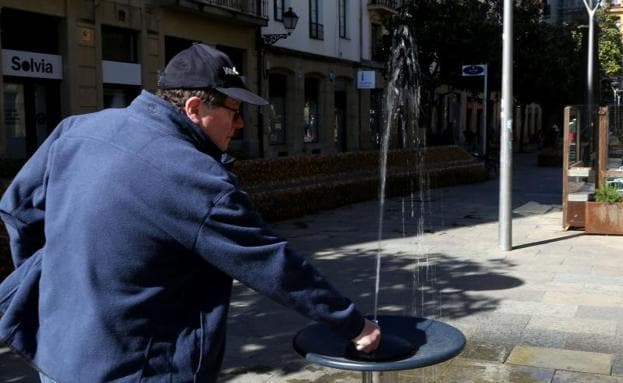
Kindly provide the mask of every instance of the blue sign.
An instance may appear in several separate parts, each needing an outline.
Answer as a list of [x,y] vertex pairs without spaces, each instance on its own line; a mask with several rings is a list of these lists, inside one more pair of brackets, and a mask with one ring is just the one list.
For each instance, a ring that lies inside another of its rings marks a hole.
[[487,64],[480,64],[478,65],[466,65],[462,66],[462,75],[465,76],[482,76],[486,75],[487,68]]

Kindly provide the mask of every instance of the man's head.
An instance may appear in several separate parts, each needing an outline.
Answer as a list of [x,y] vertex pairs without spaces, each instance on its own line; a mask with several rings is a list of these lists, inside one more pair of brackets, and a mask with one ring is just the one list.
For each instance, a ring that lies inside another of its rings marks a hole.
[[256,105],[265,105],[269,102],[250,91],[246,85],[244,78],[236,69],[227,55],[205,44],[194,44],[189,48],[182,51],[170,60],[160,78],[158,95],[170,102],[202,129],[219,149],[225,151],[236,130],[242,128],[243,122],[240,112],[241,103],[245,102]]

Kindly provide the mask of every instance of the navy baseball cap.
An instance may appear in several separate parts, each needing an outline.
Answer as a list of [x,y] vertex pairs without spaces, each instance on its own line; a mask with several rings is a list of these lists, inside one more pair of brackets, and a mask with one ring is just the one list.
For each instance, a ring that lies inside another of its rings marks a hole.
[[160,78],[158,85],[160,89],[203,89],[212,88],[234,99],[256,105],[265,105],[269,102],[249,90],[244,79],[233,65],[228,56],[224,53],[208,45],[195,42],[192,46],[180,52],[170,60]]

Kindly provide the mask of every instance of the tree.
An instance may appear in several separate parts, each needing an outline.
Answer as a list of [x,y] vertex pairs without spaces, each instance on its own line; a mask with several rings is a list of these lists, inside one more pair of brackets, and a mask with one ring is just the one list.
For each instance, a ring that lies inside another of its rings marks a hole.
[[[435,92],[443,83],[450,89],[460,89],[478,93],[482,91],[481,83],[461,76],[461,66],[469,64],[488,64],[490,90],[501,90],[502,22],[502,2],[494,0],[412,0],[404,3],[403,7],[412,16],[407,20],[392,20],[393,24],[407,21],[415,37],[418,48],[418,59],[421,70],[422,121],[430,121],[430,111],[437,100]],[[553,25],[542,22],[542,0],[516,0],[514,12],[514,92],[519,106],[534,102],[543,106],[546,124],[560,123],[563,106],[581,102],[584,79],[582,69],[585,52],[577,39],[578,25]]]
[[617,81],[623,73],[622,61],[623,57],[623,45],[620,31],[617,25],[618,18],[608,13],[609,4],[607,4],[605,9],[601,8],[596,14],[596,18],[599,26],[598,33],[598,54],[601,82],[602,84],[600,94],[601,103],[603,104],[612,99],[611,86],[611,81]]

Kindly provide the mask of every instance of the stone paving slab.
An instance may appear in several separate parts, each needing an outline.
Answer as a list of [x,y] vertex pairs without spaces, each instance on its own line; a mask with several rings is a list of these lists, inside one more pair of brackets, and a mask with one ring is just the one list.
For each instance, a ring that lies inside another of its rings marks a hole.
[[623,377],[617,377],[605,375],[599,375],[583,373],[576,372],[570,371],[556,371],[552,383],[623,383]]
[[[567,382],[623,383],[623,240],[623,236],[593,236],[580,231],[565,231],[561,229],[562,216],[560,204],[561,169],[536,168],[532,153],[514,158],[512,251],[500,251],[498,243],[498,180],[432,190],[428,198],[430,210],[424,217],[424,233],[417,231],[418,216],[402,225],[402,198],[387,199],[382,246],[381,294],[380,299],[381,313],[428,316],[455,326],[463,332],[468,344],[460,356],[442,364],[399,373],[398,383],[486,383]],[[235,283],[228,325],[227,351],[219,383],[361,383],[361,374],[311,365],[292,350],[291,341],[294,335],[310,321]],[[378,250],[378,202],[370,201],[274,224],[275,231],[291,241],[292,248],[310,259],[338,289],[353,299],[362,312],[369,313],[373,310],[375,257]],[[12,353],[0,351],[0,382],[38,383],[37,374]]]
[[443,372],[438,380],[431,380],[428,382],[453,383],[550,383],[554,374],[554,370],[545,368],[512,365],[499,363],[468,359],[459,357],[452,361],[447,369]]
[[516,346],[512,351],[506,363],[518,365],[584,372],[609,375],[611,370],[612,362],[612,355],[608,354],[578,351],[549,348],[534,347],[526,346]]
[[616,334],[616,321],[612,320],[587,319],[575,318],[565,318],[562,320],[558,317],[553,317],[536,315],[531,318],[526,327],[527,330],[536,329],[542,329],[550,331],[554,331],[574,333],[585,333],[590,334],[610,336],[614,337]]

